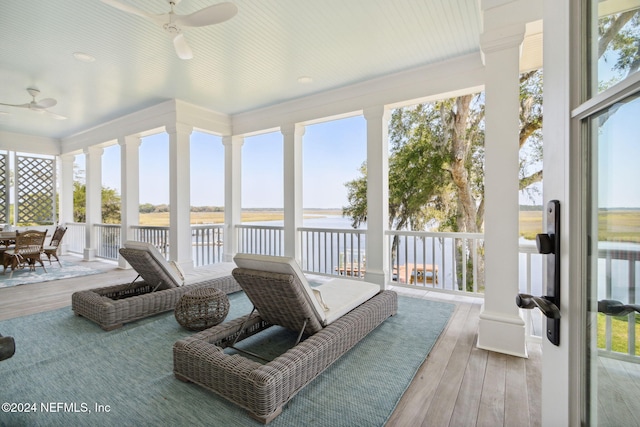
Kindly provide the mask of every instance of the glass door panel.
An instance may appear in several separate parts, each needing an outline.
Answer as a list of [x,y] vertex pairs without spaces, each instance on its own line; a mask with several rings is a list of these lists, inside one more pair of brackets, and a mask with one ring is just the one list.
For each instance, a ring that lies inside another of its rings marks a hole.
[[598,41],[591,44],[589,51],[589,63],[593,64],[589,80],[593,85],[590,91],[590,97],[603,91],[626,78],[630,75],[637,72],[640,67],[640,2],[636,0],[592,0],[590,9],[593,17],[589,30],[592,35],[589,39]]
[[640,99],[636,93],[586,121],[588,139],[586,185],[587,195],[586,199],[587,225],[584,235],[588,240],[587,278],[586,352],[587,398],[584,413],[588,425],[607,426],[640,425],[640,292],[638,288],[640,284]]

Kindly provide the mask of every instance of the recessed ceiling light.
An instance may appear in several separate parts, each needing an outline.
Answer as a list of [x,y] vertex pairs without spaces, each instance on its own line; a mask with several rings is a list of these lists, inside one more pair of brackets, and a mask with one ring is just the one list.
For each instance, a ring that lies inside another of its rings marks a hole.
[[74,58],[80,61],[89,63],[90,62],[94,62],[96,58],[89,54],[81,52],[74,52],[73,54]]
[[312,82],[313,81],[312,77],[308,76],[302,76],[298,78],[297,81],[302,84],[307,84]]

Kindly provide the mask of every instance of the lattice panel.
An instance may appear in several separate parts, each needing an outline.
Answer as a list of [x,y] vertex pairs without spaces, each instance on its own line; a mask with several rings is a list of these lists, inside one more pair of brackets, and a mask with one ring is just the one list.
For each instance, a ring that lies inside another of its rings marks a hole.
[[8,185],[9,171],[9,158],[7,154],[0,154],[0,223],[4,224],[9,223],[9,219],[8,215],[9,209],[9,189]]
[[54,223],[54,205],[55,165],[53,159],[48,159],[22,156],[18,156],[16,169],[17,183],[18,223]]

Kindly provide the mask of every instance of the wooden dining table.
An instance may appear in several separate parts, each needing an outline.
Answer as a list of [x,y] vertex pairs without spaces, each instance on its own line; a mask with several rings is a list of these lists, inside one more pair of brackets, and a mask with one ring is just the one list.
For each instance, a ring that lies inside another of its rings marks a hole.
[[12,244],[15,244],[16,235],[16,231],[0,231],[0,245],[3,246],[7,247]]

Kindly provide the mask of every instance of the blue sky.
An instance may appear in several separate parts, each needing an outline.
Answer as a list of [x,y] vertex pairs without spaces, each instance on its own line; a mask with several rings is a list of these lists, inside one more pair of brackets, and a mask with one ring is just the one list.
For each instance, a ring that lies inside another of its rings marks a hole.
[[[304,209],[317,208],[341,208],[347,205],[347,192],[344,183],[359,177],[359,168],[366,158],[366,123],[362,115],[308,126],[303,137],[303,205]],[[283,176],[283,149],[282,136],[279,131],[245,138],[242,150],[242,208],[282,208],[284,199]],[[191,137],[191,206],[224,206],[224,149],[220,137],[200,132],[194,132]],[[169,204],[168,149],[168,135],[161,133],[143,139],[140,149],[140,203]],[[116,145],[105,149],[103,156],[103,185],[120,191],[120,147]],[[521,192],[519,201],[523,204],[541,203],[541,195],[532,200]],[[84,169],[84,156],[75,157],[80,169]]]
[[[366,160],[366,124],[363,116],[349,118],[307,126],[303,138],[303,208],[341,208],[347,204],[347,192],[344,184],[358,177],[360,165]],[[284,199],[283,176],[283,140],[280,131],[246,138],[242,150],[242,208],[282,208]],[[220,137],[195,131],[191,138],[191,205],[196,206],[224,206],[224,149]],[[163,133],[144,138],[140,148],[140,203],[162,204],[169,202],[168,158],[168,136]],[[105,149],[103,156],[103,185],[120,191],[120,148],[116,145]],[[83,170],[84,156],[77,156],[76,161]]]

